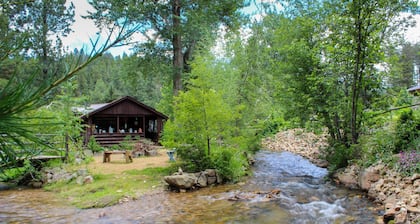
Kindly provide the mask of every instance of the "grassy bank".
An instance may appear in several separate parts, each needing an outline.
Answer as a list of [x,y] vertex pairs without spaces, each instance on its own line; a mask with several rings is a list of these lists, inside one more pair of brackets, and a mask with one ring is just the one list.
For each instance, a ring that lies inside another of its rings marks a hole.
[[175,166],[167,162],[168,158],[162,152],[160,156],[150,157],[134,158],[133,163],[127,163],[122,162],[116,158],[110,163],[102,163],[101,157],[97,157],[92,162],[87,165],[72,167],[67,167],[66,170],[76,170],[85,167],[93,178],[93,183],[79,184],[74,178],[71,182],[62,181],[44,186],[45,190],[57,193],[59,196],[68,201],[73,205],[79,208],[94,208],[110,206],[116,204],[135,199],[147,192],[163,189],[164,185],[163,177],[171,173],[176,170]]

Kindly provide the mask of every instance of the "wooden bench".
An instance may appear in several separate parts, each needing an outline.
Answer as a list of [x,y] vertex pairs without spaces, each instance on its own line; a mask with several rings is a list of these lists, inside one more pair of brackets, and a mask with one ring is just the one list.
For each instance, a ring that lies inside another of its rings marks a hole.
[[125,156],[126,162],[127,163],[133,162],[131,151],[127,150],[125,151],[104,151],[103,156],[103,163],[110,162],[111,160],[111,155],[114,154],[123,154]]

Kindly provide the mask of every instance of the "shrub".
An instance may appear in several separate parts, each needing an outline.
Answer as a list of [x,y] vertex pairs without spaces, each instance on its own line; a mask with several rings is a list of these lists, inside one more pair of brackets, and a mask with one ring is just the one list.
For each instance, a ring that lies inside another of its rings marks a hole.
[[219,148],[214,151],[211,157],[215,170],[216,168],[224,180],[236,182],[240,177],[245,175],[245,169],[247,164],[247,160],[243,154],[239,150],[223,148]]
[[394,159],[393,155],[395,150],[395,135],[388,125],[377,129],[373,131],[371,135],[365,135],[360,138],[360,143],[362,152],[360,161],[362,166],[367,167],[375,163],[380,160],[386,163],[390,163]]
[[87,146],[89,150],[91,150],[93,152],[98,152],[103,151],[103,148],[96,142],[95,138],[91,137],[93,138],[90,138]]
[[122,150],[127,150],[131,151],[134,150],[134,141],[133,141],[131,136],[126,136],[123,140],[119,145],[119,149]]
[[182,169],[187,172],[196,172],[204,170],[208,168],[212,168],[210,157],[206,154],[204,149],[200,149],[191,145],[180,145],[176,150],[177,157],[181,159],[183,163],[182,164]]
[[331,144],[330,147],[325,148],[324,150],[325,159],[328,161],[329,165],[329,170],[332,171],[345,167],[349,165],[350,160],[354,159],[354,148],[359,146],[346,147],[345,145],[344,145],[337,143],[333,144]]
[[419,146],[418,144],[420,136],[420,118],[416,118],[414,114],[412,109],[408,110],[409,111],[404,111],[400,116],[397,123],[396,130],[396,137],[395,148],[394,153],[398,153],[402,151],[417,149]]

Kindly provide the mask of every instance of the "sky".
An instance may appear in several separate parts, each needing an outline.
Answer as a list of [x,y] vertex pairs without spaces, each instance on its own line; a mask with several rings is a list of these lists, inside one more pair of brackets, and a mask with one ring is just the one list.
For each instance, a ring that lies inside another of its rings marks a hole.
[[[80,50],[82,48],[89,50],[90,45],[90,39],[94,40],[98,37],[99,29],[97,28],[92,20],[82,18],[82,16],[88,15],[88,11],[94,11],[93,7],[88,3],[88,0],[72,0],[75,7],[75,21],[72,26],[73,32],[68,35],[67,37],[63,38],[63,42],[64,46],[68,47],[69,50],[72,51],[76,48]],[[130,47],[125,46],[121,47],[112,48],[110,51],[114,56],[121,55],[125,52],[125,53],[130,54]],[[102,32],[100,36],[106,36],[106,33]]]
[[[75,22],[72,27],[73,32],[63,39],[63,44],[71,51],[76,48],[80,49],[83,47],[88,50],[90,45],[90,39],[96,39],[98,34],[99,30],[91,20],[82,18],[82,16],[86,16],[88,14],[87,11],[93,11],[93,9],[88,2],[88,0],[71,0],[75,6]],[[406,40],[413,43],[420,42],[420,15],[415,15],[416,27],[409,28],[406,34]],[[112,48],[110,51],[114,56],[121,55],[125,52],[125,53],[130,54],[130,46],[124,46],[120,47]],[[274,0],[260,0],[266,2],[270,2]],[[143,38],[138,35],[134,38],[139,39]],[[101,36],[106,36],[106,33],[102,33]],[[418,3],[420,6],[420,1]]]

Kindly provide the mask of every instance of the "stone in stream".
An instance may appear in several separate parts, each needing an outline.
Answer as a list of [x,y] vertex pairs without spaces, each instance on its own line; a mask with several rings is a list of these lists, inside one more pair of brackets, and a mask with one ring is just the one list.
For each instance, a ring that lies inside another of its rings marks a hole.
[[181,170],[183,169],[179,169],[178,172],[177,172],[170,176],[165,176],[164,179],[166,183],[168,183],[171,188],[178,189],[178,190],[183,189],[192,189],[196,187],[207,187],[207,186],[222,182],[222,179],[216,170],[212,169],[207,169],[203,171],[196,173],[186,173]]
[[3,182],[0,182],[0,191],[3,190],[7,190],[11,189],[11,185],[8,184]]
[[208,182],[208,178],[207,177],[206,172],[199,172],[198,174],[197,181],[197,185],[200,187],[206,187]]
[[165,176],[164,179],[169,185],[178,189],[191,189],[197,182],[197,178],[195,174],[185,173],[181,174],[183,175],[177,175]]

